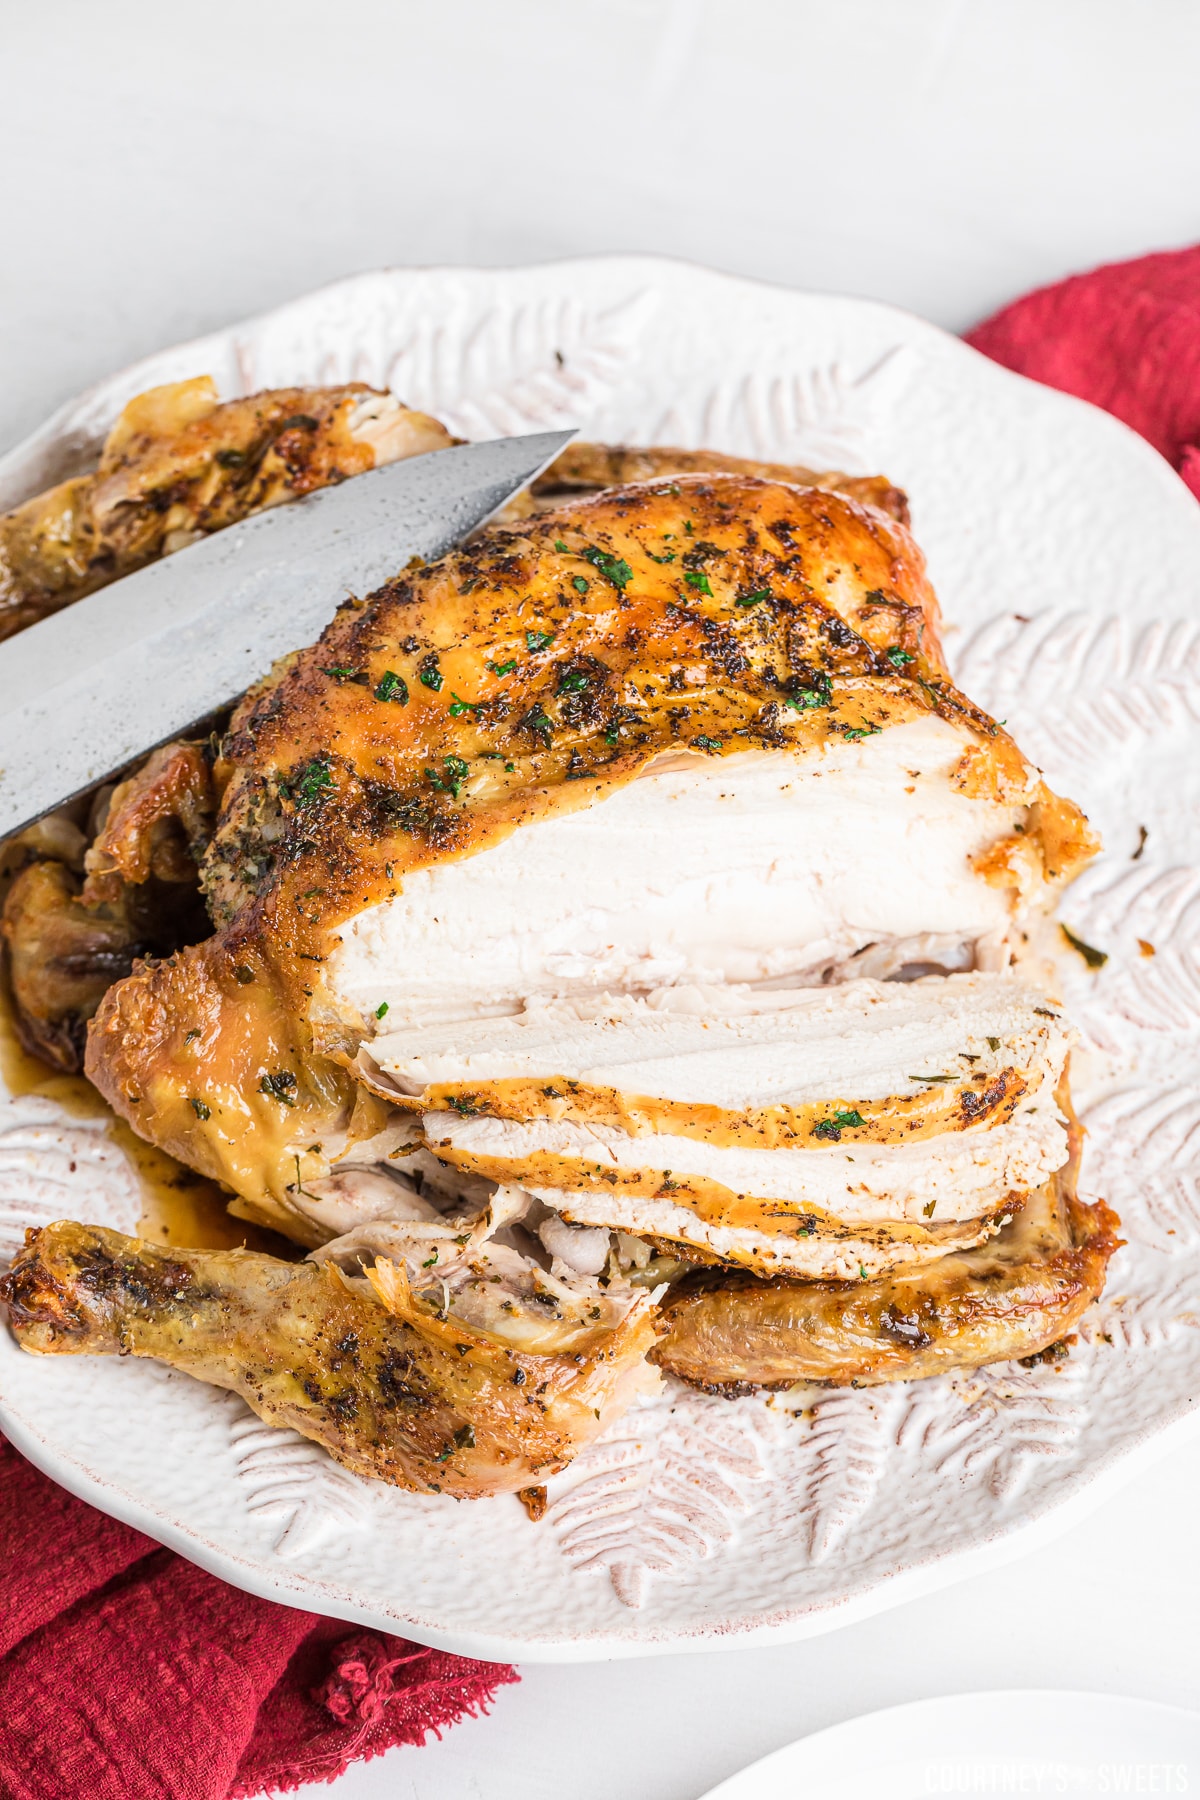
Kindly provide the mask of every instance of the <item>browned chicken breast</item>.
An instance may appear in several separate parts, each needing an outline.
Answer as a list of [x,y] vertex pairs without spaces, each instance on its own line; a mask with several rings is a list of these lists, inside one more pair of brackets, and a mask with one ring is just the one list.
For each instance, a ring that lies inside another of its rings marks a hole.
[[[212,380],[203,377],[148,391],[128,404],[111,430],[94,472],[71,479],[0,518],[0,639],[145,564],[270,506],[395,460],[447,447],[453,440],[438,422],[365,385],[274,390],[220,405]],[[131,780],[21,834],[0,852],[0,878],[15,876],[3,916],[18,1030],[27,1049],[70,1073],[81,1067],[86,1026],[107,987],[145,953],[165,955],[207,933],[208,923],[198,889],[197,862],[208,841],[215,809],[207,748],[191,743],[159,750]],[[101,834],[87,854],[88,880],[80,887],[82,850],[98,826]]]

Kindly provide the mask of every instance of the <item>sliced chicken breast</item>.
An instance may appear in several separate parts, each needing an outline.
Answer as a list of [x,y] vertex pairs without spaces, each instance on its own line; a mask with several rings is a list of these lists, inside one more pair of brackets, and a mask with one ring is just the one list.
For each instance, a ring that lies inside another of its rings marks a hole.
[[1066,1121],[1056,1100],[1071,1036],[1058,1011],[1013,978],[975,973],[903,984],[862,981],[796,992],[686,990],[530,1007],[523,1014],[387,1035],[359,1059],[376,1091],[420,1110],[426,1143],[434,1155],[456,1169],[525,1189],[572,1221],[664,1239],[755,1268],[847,1277],[929,1258],[983,1240],[1025,1193],[1039,1188],[1068,1158]]
[[784,984],[924,967],[1004,966],[1021,925],[1094,851],[1094,839],[1078,810],[1051,793],[1005,733],[952,687],[937,643],[937,610],[918,551],[898,521],[834,492],[714,472],[613,490],[484,538],[354,604],[238,717],[215,772],[222,811],[204,866],[214,937],[111,988],[89,1035],[88,1070],[139,1132],[228,1183],[261,1219],[290,1217],[288,1191],[323,1178],[348,1144],[380,1128],[354,1064],[361,1044],[392,1026],[516,1011],[530,997],[750,979]]

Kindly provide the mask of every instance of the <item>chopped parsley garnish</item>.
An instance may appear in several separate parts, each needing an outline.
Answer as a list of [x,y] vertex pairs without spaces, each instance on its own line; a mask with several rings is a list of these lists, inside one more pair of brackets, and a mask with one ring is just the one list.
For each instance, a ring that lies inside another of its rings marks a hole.
[[389,1002],[383,1001],[375,1010],[374,1016],[378,1019],[382,1019],[386,1015],[389,1010]]
[[985,1041],[988,1043],[989,1049],[995,1052],[999,1050],[1001,1041],[999,1037],[991,1036],[987,1036]]
[[665,565],[672,563],[675,559],[675,553],[671,551],[660,556],[648,551],[648,555],[656,564]]
[[238,468],[246,462],[246,455],[244,451],[233,448],[223,448],[215,452],[215,460],[222,468]]
[[465,701],[452,692],[452,703],[449,708],[450,717],[460,717],[468,713],[475,713],[482,709],[482,703],[474,703]]
[[192,1096],[189,1102],[197,1118],[202,1121],[208,1121],[211,1117],[211,1108],[201,1099]]
[[283,1070],[273,1073],[267,1073],[262,1076],[259,1083],[259,1091],[289,1107],[294,1107],[296,1103],[297,1078],[291,1071]]
[[444,678],[437,664],[436,654],[431,654],[424,661],[419,671],[418,678],[422,685],[436,692],[442,688]]
[[343,665],[334,665],[332,666],[323,666],[321,672],[338,681],[351,680],[361,672],[355,667]]
[[374,699],[383,702],[394,701],[400,705],[407,705],[409,700],[409,691],[406,681],[393,671],[387,670],[374,689]]
[[501,663],[487,663],[488,669],[498,677],[503,677],[513,672],[518,666],[516,659],[511,659]]
[[846,728],[843,734],[847,741],[856,742],[873,735],[881,734],[881,728],[878,724],[872,723],[865,727],[854,727]]
[[860,1113],[855,1109],[834,1111],[832,1117],[818,1121],[813,1130],[814,1137],[835,1141],[839,1141],[843,1129],[863,1126],[864,1121]]
[[434,789],[449,794],[452,799],[457,800],[462,786],[469,772],[467,761],[455,755],[449,755],[443,758],[444,774],[439,774],[435,769],[427,767],[424,772],[426,778]]
[[554,548],[557,552],[565,554],[570,554],[569,546],[562,539],[555,539]]
[[438,1258],[438,1251],[435,1247],[432,1256],[421,1264],[422,1268],[430,1268],[436,1265]]
[[782,704],[799,712],[832,705],[832,690],[829,677],[820,671],[815,671],[811,678],[814,685],[795,689],[785,695]]
[[712,597],[712,591],[708,576],[702,572],[694,571],[685,572],[685,583],[702,594]]
[[632,567],[624,560],[605,552],[594,546],[586,546],[580,551],[580,555],[589,562],[618,590],[623,591],[632,578],[633,572]]
[[684,520],[684,532],[690,535],[694,533],[694,528],[692,520]]
[[552,631],[546,632],[527,630],[525,635],[528,652],[535,653],[548,648],[553,641],[556,634]]
[[889,647],[886,653],[888,659],[897,669],[902,668],[915,660],[914,656],[896,644]]
[[923,1216],[927,1219],[932,1219],[936,1205],[936,1199],[929,1201],[923,1208]]
[[620,729],[618,725],[612,724],[606,729],[604,735],[605,741],[609,746],[614,746],[619,743],[620,735]]
[[306,806],[324,798],[334,784],[329,761],[323,756],[316,756],[299,773],[291,787],[292,796],[297,806]]
[[750,608],[772,597],[769,590],[759,590],[746,595],[737,596],[734,603],[741,608]]
[[529,732],[540,739],[545,747],[549,747],[552,739],[552,724],[539,701],[525,715],[520,722],[520,728]]
[[585,672],[578,670],[566,670],[560,677],[557,692],[563,693],[584,691],[588,684],[588,677]]
[[956,1077],[946,1074],[922,1074],[906,1076],[906,1079],[916,1082],[931,1084],[941,1084],[953,1082]]
[[572,579],[572,584],[576,591],[582,595],[589,591],[590,585],[586,578],[576,574]]
[[711,754],[721,749],[723,740],[710,737],[706,735],[699,735],[692,740],[694,745]]
[[1109,959],[1108,953],[1091,946],[1077,936],[1067,925],[1060,922],[1060,930],[1066,941],[1083,959],[1090,969],[1100,969]]

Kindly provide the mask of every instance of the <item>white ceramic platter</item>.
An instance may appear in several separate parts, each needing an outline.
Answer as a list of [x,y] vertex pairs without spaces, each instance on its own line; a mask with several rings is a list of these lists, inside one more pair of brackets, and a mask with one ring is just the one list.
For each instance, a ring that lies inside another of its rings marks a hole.
[[[1055,785],[1080,800],[1102,831],[1108,849],[1068,896],[1063,911],[1080,936],[1110,953],[1099,973],[1066,952],[1063,993],[1087,1040],[1075,1077],[1089,1132],[1084,1187],[1119,1207],[1129,1242],[1113,1262],[1110,1286],[1065,1363],[823,1396],[804,1414],[755,1398],[727,1402],[676,1389],[626,1418],[554,1484],[549,1516],[534,1526],[514,1498],[464,1504],[396,1492],[349,1476],[302,1439],[262,1427],[238,1401],[150,1363],[23,1356],[0,1331],[0,1421],[15,1443],[65,1485],[240,1585],[287,1602],[387,1627],[462,1653],[553,1661],[804,1636],[930,1589],[1045,1538],[1149,1456],[1196,1427],[1200,1367],[1200,508],[1157,454],[1105,414],[1006,373],[932,327],[880,304],[781,291],[658,260],[611,258],[516,270],[391,271],[357,277],[230,330],[151,358],[86,394],[0,465],[0,506],[83,464],[126,398],[151,384],[211,371],[227,397],[265,386],[362,378],[393,390],[471,438],[575,422],[599,439],[684,444],[889,474],[907,489],[947,618],[949,655],[966,690],[1008,724]],[[45,1101],[0,1102],[0,1232],[63,1215],[130,1228],[138,1198],[119,1150]]]
[[735,1775],[710,1792],[704,1800],[880,1800],[925,1800],[934,1795],[1182,1794],[1194,1792],[1200,1776],[1200,1715],[1167,1706],[1102,1693],[998,1691],[921,1701],[857,1718],[797,1741]]

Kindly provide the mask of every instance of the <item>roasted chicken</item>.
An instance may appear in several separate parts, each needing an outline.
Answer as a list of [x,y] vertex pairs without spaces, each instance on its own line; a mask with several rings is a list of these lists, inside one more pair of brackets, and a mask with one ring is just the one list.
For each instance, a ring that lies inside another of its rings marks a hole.
[[[310,1248],[299,1268],[258,1257],[176,1256],[74,1225],[35,1233],[5,1286],[19,1339],[34,1351],[133,1349],[238,1390],[262,1414],[317,1437],[355,1469],[461,1495],[529,1485],[564,1462],[655,1368],[716,1389],[901,1378],[1041,1350],[1065,1333],[1102,1284],[1116,1221],[1074,1199],[1066,1020],[1017,966],[1031,921],[1096,850],[1084,816],[1049,790],[1004,731],[953,687],[939,649],[937,608],[900,494],[884,480],[806,473],[704,453],[573,446],[499,528],[341,610],[318,644],[290,659],[238,709],[211,760],[177,746],[115,798],[74,905],[111,906],[198,849],[213,931],[167,957],[148,956],[101,998],[88,1038],[87,1073],[134,1130],[233,1191],[232,1208]],[[383,1399],[378,1367],[395,1350],[405,1356],[404,1400]],[[513,1385],[555,1397],[540,1427]]]
[[263,509],[394,460],[447,446],[454,441],[437,421],[402,406],[391,396],[356,382],[339,387],[279,389],[220,404],[212,378],[205,376],[149,390],[127,403],[108,435],[95,470],[72,478],[0,517],[0,639],[161,556]]

